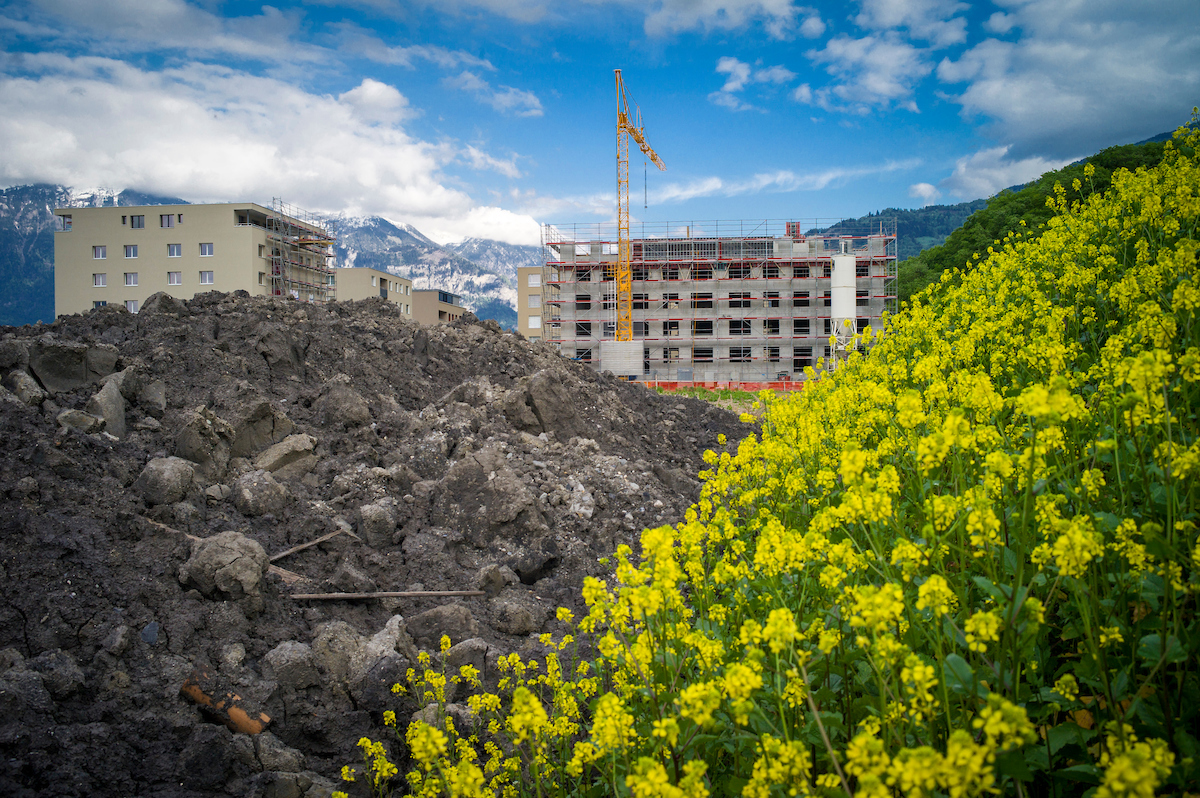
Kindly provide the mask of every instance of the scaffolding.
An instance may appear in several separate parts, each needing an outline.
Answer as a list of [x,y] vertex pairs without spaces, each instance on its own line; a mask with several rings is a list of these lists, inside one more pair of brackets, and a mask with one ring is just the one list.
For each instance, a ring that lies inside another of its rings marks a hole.
[[267,236],[271,254],[271,291],[274,296],[288,296],[302,301],[327,302],[336,299],[335,269],[336,265],[336,230],[334,220],[285,203],[281,198],[273,198],[270,217],[267,222]]
[[[723,221],[641,224],[631,230],[632,314],[633,338],[643,343],[642,374],[622,376],[645,380],[715,383],[748,383],[804,380],[807,368],[837,357],[840,319],[834,320],[834,268],[853,269],[849,279],[841,281],[839,291],[854,291],[840,306],[853,308],[853,330],[880,329],[883,315],[897,312],[896,219],[874,219],[863,226],[832,219]],[[543,225],[542,305],[546,339],[565,355],[599,369],[601,342],[616,338],[618,225]]]

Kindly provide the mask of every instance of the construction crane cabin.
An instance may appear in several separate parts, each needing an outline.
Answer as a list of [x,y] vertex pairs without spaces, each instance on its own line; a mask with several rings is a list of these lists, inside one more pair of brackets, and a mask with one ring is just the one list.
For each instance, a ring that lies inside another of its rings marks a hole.
[[630,231],[629,140],[633,139],[645,155],[663,172],[667,167],[646,140],[639,107],[628,99],[620,68],[615,71],[617,103],[617,173],[618,195],[618,256],[615,274],[615,307],[616,313],[615,340],[601,342],[601,367],[618,375],[625,376],[641,374],[642,342],[633,340],[632,309],[632,277]]

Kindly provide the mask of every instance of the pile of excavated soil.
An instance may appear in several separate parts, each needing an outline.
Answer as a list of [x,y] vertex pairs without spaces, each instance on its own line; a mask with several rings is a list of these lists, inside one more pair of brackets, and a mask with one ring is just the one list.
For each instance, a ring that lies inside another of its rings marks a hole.
[[[385,708],[406,718],[422,708],[390,694],[422,649],[436,652],[442,634],[452,638],[451,664],[475,664],[493,685],[499,655],[537,653],[539,633],[559,630],[554,608],[567,605],[579,616],[582,579],[610,568],[598,562],[648,526],[678,522],[697,495],[702,453],[723,433],[733,442],[748,430],[733,415],[696,400],[662,396],[600,374],[470,315],[451,326],[420,327],[380,300],[319,306],[214,292],[184,303],[158,294],[135,316],[112,306],[37,327],[0,329],[0,439],[0,791],[11,796],[327,796],[362,735],[391,739],[381,722]],[[479,596],[296,600],[296,593],[483,590]],[[272,560],[273,556],[320,538],[324,542]]]

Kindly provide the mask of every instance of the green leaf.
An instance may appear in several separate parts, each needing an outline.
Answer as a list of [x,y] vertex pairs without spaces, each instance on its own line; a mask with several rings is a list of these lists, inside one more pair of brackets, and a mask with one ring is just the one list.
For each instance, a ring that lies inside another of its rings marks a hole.
[[974,689],[974,672],[970,665],[959,654],[949,654],[943,664],[944,680],[948,687],[958,693],[965,694],[971,694]]
[[1031,781],[1034,777],[1028,766],[1023,752],[1019,750],[1013,750],[997,755],[995,763],[996,771],[1002,775],[1008,776],[1021,781]]
[[1069,767],[1056,769],[1053,773],[1054,776],[1074,781],[1090,784],[1099,785],[1101,782],[1100,773],[1097,767],[1090,765],[1075,765]]
[[1138,649],[1138,655],[1149,663],[1156,664],[1160,662],[1175,663],[1186,661],[1187,656],[1177,637],[1173,635],[1168,637],[1165,649],[1160,635],[1152,634],[1141,638]]
[[1090,740],[1096,736],[1097,731],[1084,729],[1073,722],[1067,722],[1051,728],[1048,733],[1049,745],[1052,753],[1057,756],[1065,746],[1076,745],[1085,749]]

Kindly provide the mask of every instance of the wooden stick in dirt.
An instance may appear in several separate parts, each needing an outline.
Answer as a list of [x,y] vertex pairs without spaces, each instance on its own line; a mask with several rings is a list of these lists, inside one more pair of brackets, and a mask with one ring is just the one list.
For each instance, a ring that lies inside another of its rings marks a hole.
[[293,547],[269,557],[269,562],[274,562],[283,558],[331,539],[336,536],[345,533],[358,540],[356,535],[343,529],[339,529],[310,541]]
[[383,598],[453,597],[460,596],[482,596],[487,594],[483,591],[477,590],[465,590],[463,591],[410,591],[388,592],[346,593],[294,594],[290,596],[295,600],[345,600]]
[[[299,574],[274,565],[269,565],[267,573],[277,575],[286,585],[290,586],[298,582],[307,581],[307,578]],[[181,535],[192,541],[199,541],[205,539],[171,527],[143,516],[137,516],[150,524],[166,531]]]

